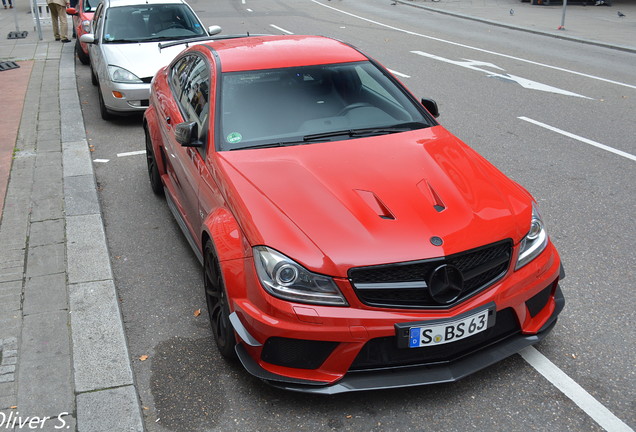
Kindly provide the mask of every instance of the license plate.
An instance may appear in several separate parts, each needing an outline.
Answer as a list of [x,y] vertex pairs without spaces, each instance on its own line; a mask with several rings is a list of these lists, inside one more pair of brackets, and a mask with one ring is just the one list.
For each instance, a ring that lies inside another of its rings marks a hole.
[[396,326],[398,337],[398,345],[402,347],[415,348],[434,346],[455,342],[477,334],[486,330],[494,324],[495,318],[494,308],[490,306],[477,311],[472,311],[458,318],[443,321],[420,323],[402,323]]

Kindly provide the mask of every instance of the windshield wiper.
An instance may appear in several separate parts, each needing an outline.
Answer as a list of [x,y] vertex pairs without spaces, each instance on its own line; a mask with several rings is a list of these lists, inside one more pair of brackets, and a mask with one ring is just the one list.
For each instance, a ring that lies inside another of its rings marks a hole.
[[327,138],[339,136],[360,137],[380,135],[403,132],[409,131],[413,129],[412,127],[380,127],[378,128],[369,128],[351,129],[327,132],[307,135],[303,137],[304,142],[309,141],[319,140]]

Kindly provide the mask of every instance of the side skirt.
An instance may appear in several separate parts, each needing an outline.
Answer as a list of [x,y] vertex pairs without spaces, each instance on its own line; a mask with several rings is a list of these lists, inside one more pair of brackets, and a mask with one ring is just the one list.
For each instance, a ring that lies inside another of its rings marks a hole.
[[164,185],[164,192],[168,206],[178,225],[182,231],[195,254],[201,265],[203,265],[203,256],[189,230],[188,229],[186,224],[181,215],[178,211],[176,205],[172,199],[168,190]]

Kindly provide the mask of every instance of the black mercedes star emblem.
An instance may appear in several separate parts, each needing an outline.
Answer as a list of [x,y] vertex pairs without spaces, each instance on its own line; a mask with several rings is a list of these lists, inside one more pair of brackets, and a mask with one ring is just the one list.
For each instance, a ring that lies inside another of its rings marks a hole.
[[459,269],[451,265],[444,264],[437,267],[430,276],[428,287],[431,298],[439,304],[445,305],[453,302],[458,299],[462,292],[463,288],[463,276]]

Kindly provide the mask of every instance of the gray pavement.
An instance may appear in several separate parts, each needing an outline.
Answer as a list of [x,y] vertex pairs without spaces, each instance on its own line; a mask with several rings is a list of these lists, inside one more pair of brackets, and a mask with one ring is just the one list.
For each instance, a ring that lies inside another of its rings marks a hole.
[[[26,91],[19,129],[15,139],[15,152],[10,161],[10,175],[0,223],[0,423],[0,429],[14,432],[20,430],[16,423],[7,427],[7,419],[39,419],[42,430],[59,430],[61,426],[78,431],[142,431],[144,427],[106,242],[90,152],[86,137],[75,80],[74,44],[54,42],[50,25],[42,26],[43,40],[39,40],[28,4],[23,0],[14,0],[15,9],[0,10],[0,61],[33,61]],[[557,30],[561,20],[561,6],[535,6],[515,0],[396,0],[397,8],[406,5],[528,31],[636,52],[636,2],[614,1],[612,7],[569,5],[564,30]],[[9,31],[29,31],[26,38],[6,39]],[[0,71],[0,95],[9,86]],[[622,19],[617,16],[617,9],[626,14]]]
[[[27,420],[45,431],[61,429],[84,431],[143,431],[143,423],[113,279],[90,155],[75,80],[74,43],[64,44],[54,41],[50,24],[42,27],[42,41],[37,35],[28,2],[14,0],[15,9],[0,10],[0,61],[33,60],[12,162],[0,228],[0,429],[13,431],[34,429],[27,425],[20,428],[19,424]],[[19,31],[28,31],[27,38],[5,39],[9,32],[16,31],[16,19]],[[11,85],[0,76],[0,91]]]

